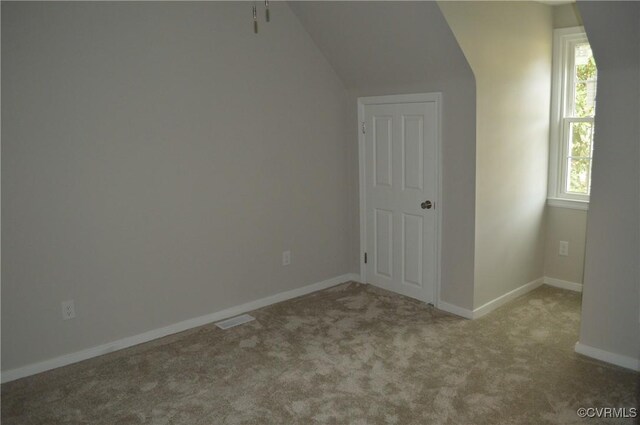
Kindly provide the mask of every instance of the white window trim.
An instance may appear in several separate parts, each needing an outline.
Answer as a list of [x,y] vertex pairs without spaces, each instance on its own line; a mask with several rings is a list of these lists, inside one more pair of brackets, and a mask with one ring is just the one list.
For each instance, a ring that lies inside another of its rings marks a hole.
[[547,205],[554,207],[558,207],[572,209],[588,211],[589,207],[589,202],[587,201],[572,200],[557,198],[547,198]]
[[[558,207],[569,208],[583,210],[588,210],[589,196],[577,194],[567,193],[562,186],[567,168],[563,160],[567,147],[562,141],[562,136],[567,124],[563,118],[563,110],[565,103],[563,88],[568,78],[566,70],[574,67],[566,66],[568,61],[573,61],[573,57],[569,55],[574,51],[570,47],[577,43],[588,41],[583,27],[575,27],[558,29],[554,30],[553,51],[553,70],[550,133],[550,148],[548,190],[548,205]],[[589,118],[585,120],[593,120]]]

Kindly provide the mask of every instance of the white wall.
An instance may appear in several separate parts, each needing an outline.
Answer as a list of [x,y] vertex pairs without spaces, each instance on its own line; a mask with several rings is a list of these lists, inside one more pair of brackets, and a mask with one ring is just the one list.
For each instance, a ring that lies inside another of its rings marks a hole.
[[633,2],[580,2],[578,4],[598,69],[597,113],[595,119],[595,136],[590,207],[588,220],[580,343],[582,347],[589,347],[626,358],[630,365],[634,360],[637,368],[640,356],[639,293],[640,269],[640,169],[637,162],[640,157],[640,127],[638,117],[640,106],[640,4]]
[[454,2],[446,1],[439,4],[475,75],[477,90],[477,131],[475,257],[475,281],[474,308],[478,307],[508,292],[544,276],[545,210],[547,177],[552,38],[552,13],[550,6],[532,2]]
[[[354,229],[359,229],[358,214],[358,152],[357,97],[406,93],[443,92],[443,144],[442,159],[443,205],[439,206],[443,217],[442,234],[442,269],[441,300],[470,310],[473,305],[475,153],[475,84],[472,72],[445,20],[435,2],[293,2],[292,8],[350,91],[350,157],[351,171],[349,182],[351,192],[352,222]],[[359,234],[355,233],[352,240],[352,271],[359,270],[361,260],[359,256]]]
[[[286,4],[273,2],[271,24],[262,24],[258,36],[252,33],[251,3],[2,3],[2,367],[3,371],[139,333],[346,273],[349,269],[350,226],[346,130],[347,96],[342,84]],[[60,301],[75,299],[78,318],[62,322]],[[281,267],[281,252],[287,248],[293,251],[293,265]]]
[[[547,224],[545,258],[545,276],[552,278],[574,283],[582,284],[583,280],[584,263],[586,236],[587,211],[551,206],[547,206]],[[569,243],[569,252],[567,256],[559,256],[559,241],[565,241]]]

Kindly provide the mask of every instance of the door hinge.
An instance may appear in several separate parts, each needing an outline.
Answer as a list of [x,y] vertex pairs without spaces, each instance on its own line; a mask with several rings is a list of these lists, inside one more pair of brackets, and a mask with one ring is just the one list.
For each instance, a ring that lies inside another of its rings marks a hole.
[[365,251],[364,256],[364,263],[367,264],[368,260],[367,254]]
[[366,123],[363,121],[361,124],[362,133],[365,134],[366,134]]

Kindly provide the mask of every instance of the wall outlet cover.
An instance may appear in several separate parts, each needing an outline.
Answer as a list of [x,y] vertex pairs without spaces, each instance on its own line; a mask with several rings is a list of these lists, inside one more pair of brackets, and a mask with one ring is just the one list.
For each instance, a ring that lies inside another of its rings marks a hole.
[[569,242],[567,241],[560,241],[559,246],[559,255],[562,256],[568,256],[569,254]]
[[76,317],[74,300],[68,300],[61,303],[62,313],[63,320],[67,320],[72,319]]
[[283,266],[287,266],[291,264],[291,251],[284,251],[282,254],[282,264]]

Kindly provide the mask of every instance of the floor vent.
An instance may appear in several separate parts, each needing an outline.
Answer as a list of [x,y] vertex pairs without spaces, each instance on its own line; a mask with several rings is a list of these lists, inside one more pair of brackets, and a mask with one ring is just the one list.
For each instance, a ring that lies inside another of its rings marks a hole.
[[245,314],[238,316],[234,317],[215,323],[216,326],[222,329],[227,329],[247,323],[256,319],[254,317],[247,314]]

